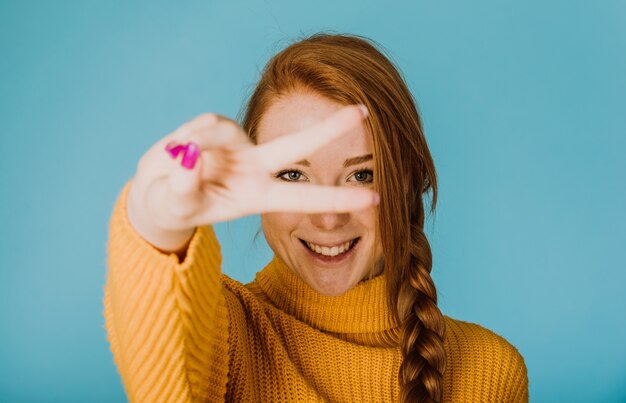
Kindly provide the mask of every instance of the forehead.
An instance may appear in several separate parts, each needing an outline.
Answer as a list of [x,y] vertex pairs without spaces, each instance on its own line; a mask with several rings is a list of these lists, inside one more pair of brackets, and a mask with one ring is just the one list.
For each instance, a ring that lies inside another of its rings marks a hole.
[[[261,119],[257,132],[257,143],[261,144],[289,134],[293,134],[322,120],[340,109],[343,105],[312,92],[296,91],[283,96],[271,103],[269,107]],[[348,159],[358,154],[362,155],[372,152],[371,141],[363,123],[359,124],[336,139],[331,143],[321,147],[315,154],[337,154],[346,155]]]

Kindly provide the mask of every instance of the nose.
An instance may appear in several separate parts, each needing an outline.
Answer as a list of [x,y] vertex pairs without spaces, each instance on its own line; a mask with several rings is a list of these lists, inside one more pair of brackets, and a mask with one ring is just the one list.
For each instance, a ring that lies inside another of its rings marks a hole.
[[350,215],[349,213],[320,213],[316,214],[311,214],[310,217],[312,224],[321,229],[326,230],[332,230],[340,228],[346,224],[349,221]]

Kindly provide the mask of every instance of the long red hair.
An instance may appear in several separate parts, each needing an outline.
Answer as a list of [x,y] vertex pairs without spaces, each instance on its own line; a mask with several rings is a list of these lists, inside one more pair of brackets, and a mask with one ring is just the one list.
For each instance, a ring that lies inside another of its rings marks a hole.
[[445,368],[444,334],[445,321],[437,305],[436,288],[430,275],[432,260],[430,246],[423,229],[425,217],[423,196],[430,191],[432,199],[431,210],[433,214],[437,200],[437,180],[434,165],[422,129],[421,120],[412,96],[400,74],[388,58],[383,55],[370,40],[358,36],[318,34],[292,44],[273,57],[267,64],[246,108],[243,126],[254,142],[261,118],[272,102],[279,96],[300,90],[313,91],[341,104],[365,104],[370,112],[365,124],[372,138],[375,169],[374,185],[381,197],[378,222],[384,257],[384,274],[387,278],[389,300],[399,327],[398,341],[404,358],[399,371],[400,400],[404,402],[441,402],[443,395],[443,375]]

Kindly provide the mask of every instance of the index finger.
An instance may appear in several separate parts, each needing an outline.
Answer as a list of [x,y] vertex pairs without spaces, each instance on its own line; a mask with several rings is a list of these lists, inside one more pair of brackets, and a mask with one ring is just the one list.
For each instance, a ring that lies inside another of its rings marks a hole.
[[303,159],[322,146],[343,134],[367,117],[368,113],[367,109],[363,104],[346,106],[321,121],[294,134],[282,136],[267,143],[257,146],[245,151],[253,154],[253,158],[269,170],[275,170],[287,164]]
[[334,212],[346,212],[359,210],[378,205],[380,198],[374,190],[354,187],[340,187],[305,184],[281,183],[274,183],[265,190],[264,198],[254,200],[255,206],[260,212],[288,212],[311,213]]

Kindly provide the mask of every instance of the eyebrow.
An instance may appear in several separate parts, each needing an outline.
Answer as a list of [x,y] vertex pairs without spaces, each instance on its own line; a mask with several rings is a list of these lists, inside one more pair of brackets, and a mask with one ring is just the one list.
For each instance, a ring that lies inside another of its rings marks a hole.
[[373,155],[371,154],[367,154],[362,156],[352,158],[345,160],[344,164],[344,167],[348,167],[352,165],[355,165],[363,163],[369,161],[373,159]]
[[[344,167],[348,167],[354,165],[360,164],[366,162],[367,162],[373,159],[373,155],[371,154],[368,154],[364,155],[352,158],[346,159],[343,164]],[[300,165],[308,167],[310,166],[310,162],[309,161],[305,159],[295,163],[298,165]]]

